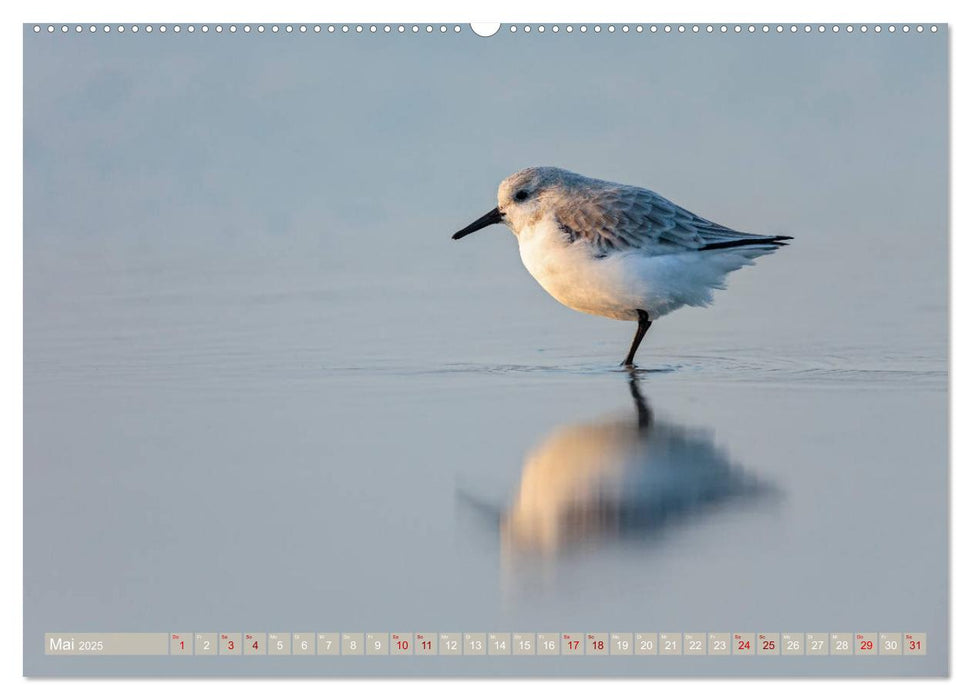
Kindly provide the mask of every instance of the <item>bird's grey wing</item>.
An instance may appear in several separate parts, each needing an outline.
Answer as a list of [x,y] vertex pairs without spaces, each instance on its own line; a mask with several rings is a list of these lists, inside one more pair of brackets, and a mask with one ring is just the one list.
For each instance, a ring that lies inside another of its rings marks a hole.
[[602,255],[629,249],[638,249],[651,254],[662,254],[750,245],[785,245],[781,242],[789,237],[764,236],[736,231],[707,220],[646,189],[624,186],[616,186],[601,189],[582,198],[573,199],[556,209],[556,217],[561,230],[570,237],[584,239]]

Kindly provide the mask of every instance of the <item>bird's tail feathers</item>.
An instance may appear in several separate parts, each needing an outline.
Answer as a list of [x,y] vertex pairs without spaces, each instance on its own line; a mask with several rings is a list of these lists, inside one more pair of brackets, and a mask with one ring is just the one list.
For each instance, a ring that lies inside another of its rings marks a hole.
[[776,236],[754,236],[710,243],[699,249],[702,251],[748,247],[756,247],[774,249],[787,245],[789,240],[792,240],[792,236],[782,235]]

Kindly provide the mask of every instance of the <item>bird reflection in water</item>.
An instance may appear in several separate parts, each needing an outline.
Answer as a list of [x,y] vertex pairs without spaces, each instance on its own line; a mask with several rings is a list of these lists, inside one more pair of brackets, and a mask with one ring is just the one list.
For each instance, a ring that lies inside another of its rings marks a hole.
[[508,563],[519,556],[552,558],[563,553],[615,541],[652,539],[675,525],[688,523],[705,513],[725,505],[768,495],[773,490],[743,471],[714,441],[709,433],[657,419],[640,390],[636,376],[632,374],[629,385],[636,409],[636,419],[605,419],[559,427],[527,455],[515,500],[499,517],[503,558]]

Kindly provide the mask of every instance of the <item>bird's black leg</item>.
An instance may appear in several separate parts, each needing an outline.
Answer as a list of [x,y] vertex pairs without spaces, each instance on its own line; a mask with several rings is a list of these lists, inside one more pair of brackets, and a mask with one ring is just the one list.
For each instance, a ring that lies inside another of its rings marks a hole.
[[634,357],[641,342],[645,334],[651,325],[651,321],[646,311],[639,309],[637,310],[638,318],[638,326],[629,351],[627,356],[623,364],[626,367],[630,368],[634,367]]

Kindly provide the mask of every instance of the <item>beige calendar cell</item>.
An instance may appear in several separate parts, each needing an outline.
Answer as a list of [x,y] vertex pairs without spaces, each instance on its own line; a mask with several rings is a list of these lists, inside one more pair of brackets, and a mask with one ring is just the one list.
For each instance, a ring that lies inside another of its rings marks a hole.
[[683,653],[686,655],[706,655],[707,651],[706,644],[706,633],[702,632],[685,632],[683,635]]
[[511,655],[511,634],[507,633],[488,633],[488,655]]
[[634,633],[634,651],[635,655],[658,655],[658,633],[642,633]]
[[903,654],[911,656],[917,655],[921,656],[926,655],[926,646],[927,644],[926,633],[904,633]]
[[584,655],[585,651],[584,646],[583,633],[562,633],[560,636],[560,647],[561,655]]
[[243,654],[249,656],[266,655],[266,633],[245,633],[243,641]]
[[465,633],[463,636],[463,653],[466,655],[485,655],[487,652],[487,641],[485,633]]
[[781,638],[781,654],[791,656],[804,655],[805,651],[805,637],[804,633],[782,633]]
[[682,637],[681,633],[670,633],[659,633],[658,638],[658,653],[661,655],[682,655]]
[[759,655],[780,655],[780,633],[763,632],[758,634],[757,639],[757,648],[756,653]]
[[805,648],[806,655],[829,655],[829,633],[806,633]]
[[115,656],[119,655],[130,656],[167,656],[170,641],[168,632],[111,632],[107,633],[89,632],[74,633],[70,632],[49,632],[44,634],[44,655],[71,656]]
[[852,633],[830,633],[829,637],[830,643],[830,655],[853,655],[853,637]]
[[[364,655],[365,651],[365,639],[363,633],[341,633],[341,655]],[[321,652],[318,648],[318,654]]]
[[879,638],[879,655],[901,655],[903,651],[902,646],[902,633],[880,633]]
[[366,633],[366,655],[389,655],[389,633]]
[[462,655],[463,651],[463,641],[461,633],[456,632],[454,633],[440,633],[438,637],[439,645],[439,655],[455,656]]
[[220,633],[219,638],[219,655],[242,655],[242,633]]
[[43,636],[44,655],[69,656],[133,656],[168,656],[170,634],[163,632],[110,632],[106,633],[90,632],[47,632]]
[[730,655],[731,651],[731,634],[726,632],[721,633],[708,633],[708,654],[717,656]]
[[290,655],[291,651],[291,638],[290,633],[268,633],[267,638],[267,651],[268,655]]
[[610,655],[632,655],[634,652],[634,638],[632,633],[611,633],[610,638]]
[[608,633],[603,632],[601,633],[588,633],[585,635],[586,655],[595,656],[605,656],[609,655],[610,650]]
[[169,640],[169,654],[175,656],[187,656],[193,654],[193,637],[191,633],[171,633]]
[[429,656],[438,654],[438,635],[435,633],[415,633],[414,654],[419,655]]
[[[315,646],[315,634],[311,632],[305,633],[292,633],[291,651],[295,655],[313,655],[316,653]],[[338,650],[330,653],[340,653]]]
[[732,638],[732,654],[735,655],[745,656],[754,655],[757,643],[755,633],[733,633]]
[[877,633],[872,632],[866,633],[856,633],[854,636],[854,654],[862,656],[873,656],[877,655],[879,649],[878,644]]
[[390,655],[413,655],[414,642],[412,633],[390,633]]
[[521,632],[512,634],[512,651],[513,655],[536,655],[536,635],[533,633],[527,633]]
[[217,633],[196,633],[194,636],[194,655],[216,655],[218,651],[218,637]]
[[536,637],[537,643],[537,655],[560,655],[560,644],[559,646],[560,637],[559,633],[548,632],[546,633],[537,633]]

